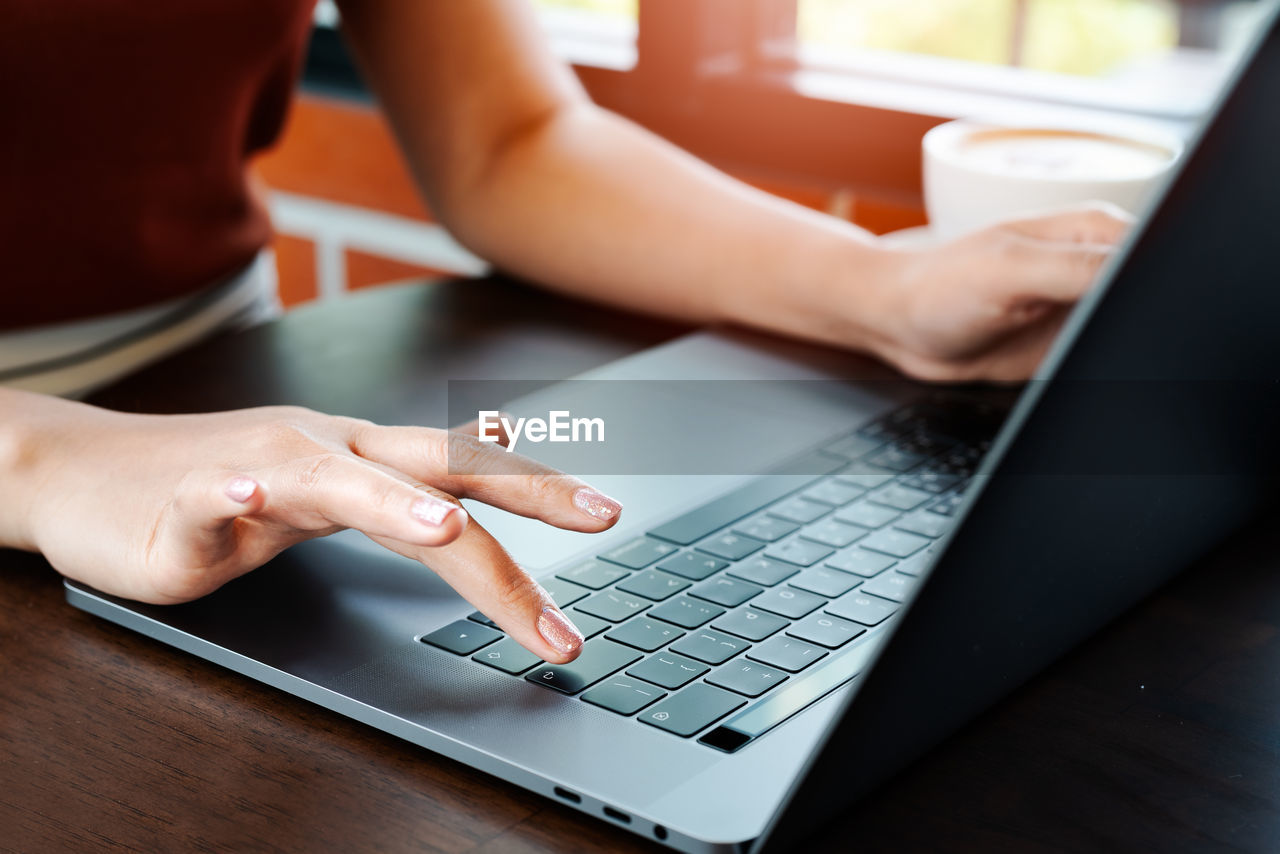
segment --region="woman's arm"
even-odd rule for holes
[[[1071,303],[1087,288],[1126,224],[1105,212],[1085,211],[989,230],[941,249],[924,253],[893,252],[853,225],[751,189],[621,118],[593,106],[569,71],[549,54],[525,0],[341,0],[345,30],[437,215],[462,242],[500,266],[565,291],[643,310],[700,321],[731,321],[869,351],[918,376],[937,379],[1014,378],[1029,375]]]

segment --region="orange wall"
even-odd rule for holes
[[[385,121],[372,106],[303,94],[297,101],[280,144],[256,163],[259,175],[271,188],[427,221],[431,216],[420,198]],[[811,207],[850,218],[854,222],[878,234],[925,223],[924,211],[846,191],[789,186],[747,175],[737,176],[763,189]],[[316,263],[313,243],[295,236],[279,235],[275,247],[280,269],[281,293],[286,305],[294,305],[316,296]],[[428,269],[349,250],[346,255],[348,288],[364,287],[431,273]]]

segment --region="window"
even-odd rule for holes
[[[534,0],[546,31],[557,54],[576,64],[627,71],[636,65],[638,0]]]
[[[1178,9],[1168,0],[799,0],[798,39],[804,47],[843,50],[880,50],[945,57],[961,60],[1079,75],[1101,75],[1126,62],[1167,52],[1178,43]]]
[[[1012,96],[1183,122],[1192,121],[1207,107],[1258,20],[1273,4],[1268,0],[796,0],[796,37],[785,59],[799,69],[878,76],[889,80],[934,86],[944,90]]]
[[[537,6],[543,11],[549,13],[570,13],[601,20],[622,21],[635,21],[637,16],[638,0],[535,0]]]

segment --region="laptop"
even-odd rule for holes
[[[576,663],[553,667],[522,650],[424,568],[346,534],[302,544],[201,601],[167,608],[123,601],[68,581],[67,599],[78,607],[531,790],[631,832],[686,852],[785,850],[1144,597],[1261,512],[1272,495],[1280,428],[1280,256],[1273,247],[1280,214],[1280,29],[1272,15],[1170,183],[1093,293],[1076,308],[1036,379],[1019,390],[929,388],[893,379],[843,355],[740,333],[699,332],[514,401],[513,408],[587,407],[601,388],[639,389],[644,411],[657,412],[626,448],[588,478],[628,507],[618,528],[596,537],[561,532],[487,508],[470,508],[544,584],[589,639]],[[694,417],[708,417],[722,429],[689,431]],[[652,459],[674,444],[682,455],[658,465]]]

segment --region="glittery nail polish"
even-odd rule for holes
[[[537,620],[537,628],[544,640],[560,653],[567,655],[577,651],[582,645],[585,639],[579,631],[568,619],[563,613],[553,606],[545,606]]]
[[[577,490],[573,495],[573,504],[581,511],[595,519],[606,521],[614,519],[622,510],[622,505],[618,502],[589,487],[584,487]]]

